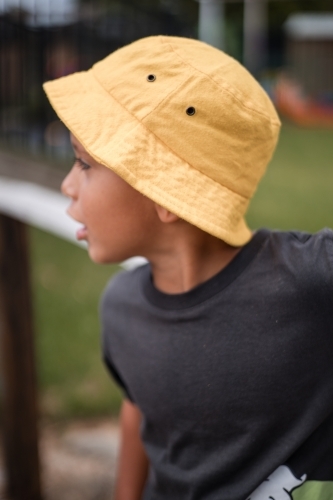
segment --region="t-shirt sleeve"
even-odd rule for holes
[[[125,398],[129,399],[130,401],[134,403],[133,399],[131,396],[127,387],[113,363],[109,360],[108,356],[104,353],[103,354],[103,360],[106,367],[108,371],[111,376],[120,387],[122,390],[124,394]]]
[[[103,293],[100,303],[101,338],[102,358],[109,373],[114,380],[123,392],[125,397],[134,403],[133,397],[131,396],[130,391],[125,382],[123,377],[117,368],[116,364],[116,360],[113,359],[112,348],[112,334],[116,328],[116,326],[112,320],[113,315],[112,310],[115,306],[114,302],[115,294],[117,297],[117,287],[118,275],[110,281],[110,282]]]
[[[325,232],[326,237],[325,240],[327,253],[329,265],[330,272],[332,273],[332,282],[333,280],[333,231],[331,230],[326,229]]]
[[[312,234],[305,246],[307,250],[305,253],[306,257],[305,261],[300,260],[299,271],[304,278],[303,283],[309,283],[312,291],[315,295],[314,300],[319,301],[323,316],[328,319],[330,325],[333,327],[333,238],[333,230],[326,228],[314,234]]]
[[[327,278],[329,283],[329,306],[331,311],[333,311],[333,256],[333,231],[331,230],[326,229],[324,233],[325,233],[325,239],[326,251],[328,267],[328,274]]]

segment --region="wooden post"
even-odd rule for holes
[[[7,495],[12,500],[41,500],[37,421],[37,399],[33,333],[31,290],[29,275],[28,243],[25,224],[0,213],[0,333],[1,365],[3,392],[2,400],[3,414],[3,431],[4,453],[7,481]]]

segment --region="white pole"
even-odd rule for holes
[[[244,38],[243,61],[249,71],[256,75],[264,68],[267,62],[267,37],[268,25],[267,0],[244,0]]]
[[[199,20],[198,33],[199,39],[213,46],[223,50],[225,46],[225,32],[224,21],[225,9],[224,0],[197,0],[199,3]]]

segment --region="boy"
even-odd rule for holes
[[[276,145],[280,123],[270,99],[242,66],[221,52],[198,41],[171,37],[151,37],[122,48],[89,70],[45,84],[46,93],[59,116],[69,129],[77,160],[62,186],[63,192],[73,200],[68,213],[83,224],[76,237],[88,240],[90,257],[97,262],[116,262],[138,254],[147,257],[149,264],[117,276],[109,285],[102,300],[103,352],[106,364],[126,394],[121,413],[122,442],[115,498],[121,500],[193,500],[274,500],[295,499],[327,500],[333,498],[333,322],[332,305],[333,281],[333,235],[329,229],[315,235],[262,231],[252,234],[243,219],[250,199]]]

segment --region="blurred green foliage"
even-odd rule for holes
[[[289,123],[284,123],[282,128],[279,145],[266,174],[258,189],[249,209],[248,222],[252,228],[264,227],[286,229],[297,229],[314,232],[326,226],[333,227],[333,130],[319,130],[301,129]]]
[[[71,244],[39,230],[31,229],[33,282],[35,299],[35,312],[37,331],[37,349],[42,408],[43,414],[53,417],[76,417],[117,414],[121,399],[120,392],[108,376],[100,358],[98,310],[98,303],[101,292],[109,278],[119,270],[119,266],[98,266],[90,261],[86,251]],[[250,206],[248,221],[252,228],[262,227],[316,231],[325,226],[333,227],[333,130],[303,130],[285,122],[282,129],[281,138],[276,154]]]
[[[38,366],[41,394],[42,413],[47,416],[59,417],[80,416],[90,416],[117,413],[121,398],[120,392],[111,381],[101,360],[100,347],[100,330],[98,316],[98,303],[101,292],[111,275],[119,270],[118,266],[99,266],[91,262],[86,251],[68,242],[36,229],[31,229],[31,244],[35,313],[37,336],[37,348]]]

